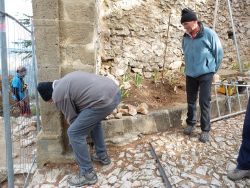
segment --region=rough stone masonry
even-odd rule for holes
[[[208,27],[212,27],[214,18],[215,0],[196,0],[198,1],[181,0],[102,0],[100,7],[101,11],[100,22],[100,28],[101,32],[100,43],[101,47],[99,55],[102,63],[111,65],[111,71],[113,75],[120,76],[130,71],[139,73],[150,78],[154,72],[165,68],[171,70],[179,70],[183,62],[183,57],[181,49],[181,41],[184,31],[180,22],[181,10],[185,7],[189,7],[196,11],[199,19]],[[250,26],[249,22],[250,14],[250,0],[244,1],[234,0],[232,3],[232,8],[241,57],[243,63],[249,63],[250,51],[249,38],[250,40]],[[225,52],[225,57],[221,67],[230,69],[237,64],[235,47],[229,33],[232,31],[228,8],[226,0],[222,0],[219,5],[217,17],[216,31],[222,41]]]

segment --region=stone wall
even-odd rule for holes
[[[183,62],[183,57],[181,47],[181,41],[184,31],[180,23],[181,11],[182,8],[189,7],[196,11],[199,18],[206,26],[211,27],[213,26],[215,4],[215,0],[198,0],[194,1],[184,0],[117,0],[102,0],[100,4],[102,12],[100,13],[101,19],[101,48],[99,54],[103,65],[107,65],[111,66],[111,73],[117,76],[121,76],[127,71],[142,73],[147,77],[151,77],[153,72],[162,70],[164,67],[170,70],[179,70]],[[233,0],[232,4],[237,36],[241,55],[241,59],[243,63],[249,63],[250,53],[249,41],[250,37],[250,27],[249,23],[250,15],[250,1]],[[225,52],[225,56],[221,68],[231,68],[236,65],[237,60],[235,48],[233,44],[233,40],[228,38],[228,31],[232,31],[230,24],[229,13],[226,0],[221,0],[217,18],[216,30],[222,42]]]

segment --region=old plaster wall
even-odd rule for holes
[[[143,75],[149,79],[155,71],[160,71],[164,67],[170,70],[179,70],[183,62],[183,57],[181,49],[181,40],[184,32],[180,22],[182,8],[189,7],[196,11],[198,16],[199,20],[203,22],[205,26],[212,27],[214,18],[215,0],[197,0],[195,1],[185,0],[111,0],[101,0],[101,49],[99,54],[103,65],[108,65],[112,74],[119,76],[124,74],[128,71],[137,72]],[[232,0],[232,9],[241,56],[242,63],[249,63],[250,51],[249,41],[250,37],[250,26],[249,22],[250,16],[250,1]],[[230,68],[235,67],[237,61],[235,48],[233,44],[233,40],[228,38],[228,31],[232,31],[228,8],[226,0],[221,0],[217,17],[216,31],[221,39],[225,52],[225,56],[221,68]],[[169,24],[169,33],[167,32]]]

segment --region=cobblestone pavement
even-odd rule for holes
[[[232,188],[237,187],[250,187],[250,179],[247,179],[235,182],[229,180],[226,176],[228,169],[233,169],[236,165],[236,159],[238,154],[238,150],[241,142],[241,137],[244,114],[236,117],[216,122],[212,124],[211,141],[205,144],[198,141],[200,128],[196,127],[194,133],[190,136],[183,135],[182,129],[172,129],[166,132],[152,135],[142,136],[140,140],[134,141],[133,143],[123,146],[109,146],[108,148],[112,161],[111,165],[100,167],[102,166],[94,165],[98,174],[98,183],[92,187],[97,187],[106,188],[113,187],[120,188],[141,187],[145,188],[160,187],[164,187],[155,161],[149,151],[149,142],[151,142],[163,166],[172,186],[180,188],[191,188],[195,187],[204,188],[228,187]],[[47,166],[45,169],[37,170],[33,177],[32,181],[28,187],[39,188],[68,187],[66,179],[72,171],[77,172],[77,166],[68,164],[63,166]]]

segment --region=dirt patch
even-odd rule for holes
[[[165,108],[172,106],[176,106],[181,103],[185,103],[186,101],[185,86],[185,76],[179,76],[178,79],[171,81],[173,82],[166,81],[165,80],[163,84],[161,81],[155,82],[151,80],[153,79],[143,79],[141,85],[137,87],[135,83],[130,84],[133,86],[128,90],[128,92],[127,96],[123,98],[123,103],[129,104],[133,105],[138,106],[139,104],[144,102],[148,104],[150,110],[160,109]]]

